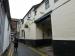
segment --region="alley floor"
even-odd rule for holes
[[[19,42],[17,50],[18,51],[14,51],[14,44],[12,42],[10,46],[12,48],[8,48],[10,49],[5,53],[4,54],[3,56],[53,56],[53,48],[49,46],[43,47],[39,47],[37,48],[31,47]]]
[[[40,55],[32,50],[28,47],[21,43],[19,43],[18,47],[17,52],[15,52],[14,51],[13,56],[40,56]]]

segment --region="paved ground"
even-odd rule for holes
[[[42,53],[44,53],[48,56],[53,56],[53,50],[52,46],[46,46],[44,47],[43,47],[35,48]]]
[[[53,56],[53,50],[52,46],[47,46],[49,47],[44,47],[43,49],[47,54],[49,56]]]
[[[11,43],[9,49],[8,47],[8,51],[7,49],[6,52],[2,55],[5,56],[12,56],[14,47],[13,44],[14,43]]]
[[[5,56],[53,56],[53,48],[50,46],[40,47],[36,48],[28,46],[24,45],[26,44],[20,43],[19,43],[18,47],[17,52],[14,52],[14,46],[12,42],[11,47],[7,53],[6,52]]]
[[[32,50],[28,47],[21,43],[19,43],[17,52],[14,52],[13,56],[40,56],[40,55]]]

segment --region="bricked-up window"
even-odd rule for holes
[[[45,9],[48,9],[49,7],[49,0],[45,0]]]
[[[54,4],[55,3],[59,0],[54,0]]]

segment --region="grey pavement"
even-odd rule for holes
[[[37,48],[38,51],[42,53],[45,53],[46,55],[47,56],[55,56],[53,54],[53,50],[52,46],[44,46],[40,48]]]
[[[53,54],[53,50],[52,46],[47,46],[49,47],[45,47],[43,48],[45,52],[46,52],[48,56],[55,56]]]
[[[19,43],[17,51],[18,52],[14,52],[13,56],[40,56],[40,55],[32,50],[28,47],[23,44],[24,43]]]

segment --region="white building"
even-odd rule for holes
[[[23,19],[24,21],[22,28],[22,30],[26,33],[22,33],[25,34],[25,38],[23,34],[22,41],[23,39],[24,43],[31,45],[38,46],[47,44],[51,46],[52,43],[53,45],[54,51],[54,55],[57,56],[75,56],[74,52],[75,50],[75,24],[74,26],[75,22],[74,20],[75,16],[75,6],[74,8],[75,4],[75,1],[73,0],[43,0],[40,4],[33,6],[25,16]]]
[[[26,42],[24,43],[35,46],[47,45],[51,45],[52,35],[51,21],[51,15],[50,14],[52,11],[53,0],[43,0],[40,4],[34,5],[24,17],[23,20],[24,20],[24,24],[23,22],[21,29],[22,27],[22,35],[21,33],[22,37],[19,38],[23,41],[24,41]]]
[[[10,18],[9,5],[8,0],[0,0],[0,55],[2,55],[6,50],[9,46],[10,42],[10,30],[11,32],[10,23]]]
[[[54,48],[55,52],[54,52],[56,56],[75,56],[75,52],[74,54],[75,48],[75,0],[57,0],[54,4],[53,11],[51,15],[52,24],[52,28],[53,38]]]
[[[49,46],[51,44],[51,40],[53,41],[54,53],[54,55],[59,56],[75,56],[74,52],[75,48],[75,32],[74,28],[75,30],[75,24],[74,26],[75,22],[74,20],[75,16],[75,6],[74,8],[75,4],[75,1],[73,0],[43,0],[40,4],[33,6],[25,16],[23,19],[24,21],[22,28],[22,31],[23,29],[25,33],[25,37],[21,39],[25,40],[25,44],[26,43],[30,45],[34,45],[35,46],[36,44],[40,46],[40,45],[44,44],[43,45],[46,43],[47,45],[49,42]]]

